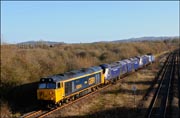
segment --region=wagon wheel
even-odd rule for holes
[[[76,94],[75,97],[75,99],[78,99],[79,98],[79,94]]]

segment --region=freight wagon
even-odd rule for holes
[[[99,66],[103,69],[103,72],[107,73],[103,76],[105,76],[105,82],[112,81],[116,80],[120,78],[120,65],[117,63],[114,63],[110,64],[103,64]]]
[[[133,71],[132,64],[132,62],[130,60],[126,59],[121,61],[124,62],[125,62],[127,67],[127,73],[129,73]]]
[[[127,63],[126,63],[122,61],[119,61],[115,63],[118,63],[120,66],[120,76],[121,76],[127,73],[128,72],[127,67]]]
[[[134,58],[136,57],[128,59],[132,62],[132,65],[135,71],[136,70],[139,68],[139,62],[138,58]]]

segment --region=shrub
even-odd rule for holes
[[[38,81],[42,77],[55,74],[64,73],[64,72],[78,69],[98,65],[104,63],[109,63],[127,58],[148,53],[157,54],[161,52],[166,51],[170,49],[174,49],[178,47],[178,44],[176,40],[170,42],[166,41],[142,42],[120,43],[104,43],[82,44],[77,44],[57,45],[50,48],[42,45],[33,47],[31,46],[24,47],[13,45],[1,45],[1,81],[0,92],[3,98],[7,100],[7,94],[13,87],[21,85],[27,83]]]

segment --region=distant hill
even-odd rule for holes
[[[171,40],[176,38],[180,38],[177,36],[173,36],[175,37],[145,37],[133,38],[125,39],[110,41],[105,41],[91,42],[94,43],[102,43],[115,42],[113,43],[120,42],[138,42],[147,41],[151,41],[166,40]],[[43,41],[39,40],[41,41],[29,41],[25,42],[17,43],[17,45],[34,45],[41,44],[50,45],[65,44],[64,42],[57,42],[49,41],[45,41],[41,40]]]
[[[58,42],[46,41],[45,41],[29,41],[25,42],[17,43],[17,45],[36,45],[40,44],[49,45],[64,44],[66,43],[62,42]]]
[[[175,38],[179,38],[176,36],[174,37],[146,37],[132,38],[126,39],[111,41],[114,42],[131,42],[144,41],[150,41],[163,40],[171,40]]]
[[[93,42],[96,43],[102,43],[115,42],[115,43],[120,42],[137,42],[148,41],[152,41],[165,40],[171,40],[176,38],[180,38],[177,36],[173,36],[175,37],[145,37],[133,38],[125,39],[110,41],[105,41]]]

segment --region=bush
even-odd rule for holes
[[[0,91],[2,96],[3,94],[3,99],[7,99],[7,94],[13,87],[37,81],[42,77],[55,74],[64,73],[64,72],[78,69],[98,65],[104,63],[109,63],[131,57],[148,53],[157,54],[161,52],[166,51],[170,49],[174,49],[178,47],[177,41],[175,40],[169,42],[165,41],[143,42],[121,43],[104,43],[82,44],[75,44],[59,45],[51,47],[52,48],[45,46],[25,47],[13,45],[1,45],[1,82]]]

